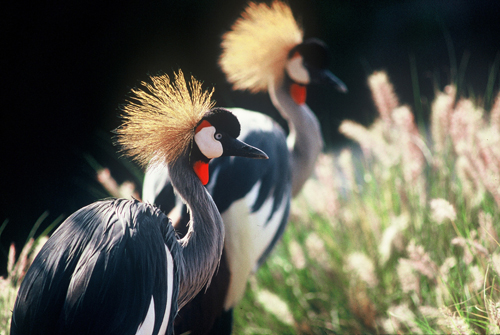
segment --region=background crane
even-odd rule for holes
[[[224,231],[222,220],[214,202],[202,184],[205,180],[204,168],[212,158],[230,155],[258,158],[268,158],[263,152],[236,139],[240,132],[240,125],[235,116],[227,110],[214,108],[210,98],[212,93],[202,91],[200,83],[192,79],[189,90],[180,70],[172,84],[168,76],[152,77],[153,84],[144,84],[147,90],[134,90],[133,100],[126,105],[123,126],[117,130],[117,139],[126,153],[142,163],[159,164],[166,162],[169,168],[172,185],[191,211],[188,233],[179,240],[169,219],[155,207],[135,200],[112,199],[96,202],[75,212],[55,231],[35,259],[20,287],[12,316],[11,334],[171,334],[173,318],[179,308],[193,297],[211,278],[217,267],[223,247]]]
[[[253,92],[268,91],[275,107],[288,122],[289,135],[271,118],[261,113],[240,109],[231,109],[242,121],[242,139],[261,148],[271,156],[268,161],[246,161],[239,159],[216,159],[210,163],[211,182],[207,186],[222,215],[226,230],[226,239],[220,269],[213,279],[210,287],[203,291],[179,313],[176,323],[176,333],[190,331],[194,334],[212,332],[218,334],[231,332],[232,318],[232,309],[243,296],[248,278],[265,260],[283,233],[288,219],[291,197],[297,194],[311,173],[316,159],[324,146],[318,119],[305,103],[308,84],[331,84],[343,93],[347,91],[346,86],[327,69],[329,56],[326,45],[318,39],[303,40],[303,34],[297,24],[289,7],[282,2],[276,1],[271,5],[251,3],[242,16],[223,37],[220,65],[235,89],[247,89]],[[144,182],[143,198],[156,204],[176,218],[174,226],[181,231],[185,230],[188,214],[175,200],[169,180],[167,169],[147,171]]]

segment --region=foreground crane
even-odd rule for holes
[[[228,79],[236,89],[245,89],[255,92],[267,91],[274,105],[288,123],[290,132],[287,136],[282,128],[271,118],[261,113],[236,108],[230,109],[242,122],[242,137],[246,142],[263,149],[271,158],[266,161],[248,161],[237,158],[215,158],[210,165],[211,181],[206,185],[222,215],[226,231],[226,238],[220,268],[209,287],[198,294],[194,300],[181,310],[175,322],[177,334],[190,331],[194,334],[223,334],[232,332],[232,309],[243,296],[249,275],[259,268],[282,235],[288,220],[291,198],[296,195],[312,172],[317,158],[323,147],[323,143],[319,121],[306,103],[307,86],[313,84],[331,85],[341,92],[348,92],[345,84],[327,70],[329,57],[326,45],[318,39],[303,40],[303,34],[297,24],[289,7],[280,1],[275,1],[271,5],[250,3],[243,14],[223,37],[220,64]],[[143,190],[143,198],[158,205],[161,209],[175,217],[174,226],[180,231],[186,231],[187,212],[174,197],[167,170],[151,170],[146,173]]]
[[[180,70],[173,83],[165,76],[151,78],[154,85],[144,84],[149,93],[143,90],[134,90],[134,100],[125,106],[124,125],[117,130],[117,139],[125,152],[143,164],[167,164],[173,187],[189,209],[189,228],[184,237],[179,240],[169,219],[155,207],[135,200],[111,199],[100,201],[82,208],[66,219],[45,244],[29,269],[20,287],[13,312],[10,334],[173,334],[173,320],[177,310],[197,294],[212,277],[218,265],[223,248],[224,228],[221,217],[213,200],[202,184],[206,182],[208,162],[213,158],[230,155],[254,158],[267,158],[265,153],[236,139],[240,132],[240,123],[230,111],[214,107],[210,101],[211,93],[202,91],[201,84],[193,79],[189,90]]]

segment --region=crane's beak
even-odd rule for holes
[[[259,149],[255,147],[249,145],[241,141],[231,137],[226,138],[223,144],[223,156],[236,156],[257,159],[267,159],[269,158],[266,153]]]
[[[308,69],[311,77],[311,83],[316,84],[326,85],[333,86],[337,90],[342,93],[347,93],[348,89],[346,85],[337,77],[333,73],[326,69]]]

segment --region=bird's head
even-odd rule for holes
[[[299,104],[305,103],[305,94],[306,86],[312,84],[330,85],[336,88],[339,92],[346,93],[348,87],[327,68],[330,58],[329,50],[326,44],[320,40],[315,38],[310,38],[292,48],[289,52],[285,67],[286,77],[290,79],[290,93],[295,102]]]
[[[296,103],[301,104],[305,103],[306,86],[310,84],[332,84],[341,92],[347,92],[346,85],[330,72],[327,68],[330,57],[326,44],[317,39],[311,39],[303,40],[303,32],[297,23],[288,5],[283,2],[276,0],[270,5],[250,3],[241,16],[224,36],[221,46],[223,50],[219,62],[222,69],[225,73],[229,82],[233,83],[234,89],[247,89],[253,92],[264,91],[268,90],[270,82],[281,83],[288,85],[290,94]]]
[[[200,179],[205,185],[208,181],[208,164],[211,159],[223,156],[239,156],[253,158],[268,158],[265,153],[236,139],[240,132],[240,124],[236,117],[229,111],[219,108],[211,108],[215,105],[211,100],[212,91],[202,91],[201,83],[192,77],[187,85],[183,74],[180,70],[173,81],[166,75],[151,77],[152,84],[142,83],[145,89],[133,89],[130,101],[123,106],[123,123],[116,131],[116,141],[121,147],[121,151],[136,160],[140,165],[152,167],[175,162],[180,157],[184,155],[189,158],[189,162]]]
[[[264,152],[237,139],[240,133],[240,124],[237,118],[230,111],[220,108],[214,108],[207,112],[194,130],[194,138],[193,147],[190,156],[190,161],[195,172],[205,186],[208,182],[209,177],[208,168],[208,164],[211,159],[226,156],[235,156],[262,159],[267,159],[268,157]]]

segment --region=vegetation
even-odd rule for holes
[[[62,220],[62,215],[53,222],[36,238],[33,238],[39,227],[48,215],[47,211],[37,220],[29,234],[26,243],[17,258],[14,243],[10,245],[8,257],[7,272],[9,274],[5,277],[0,277],[0,335],[7,335],[10,331],[11,312],[13,308],[19,287],[29,267],[44,244],[48,239],[48,235]],[[5,227],[8,223],[7,219],[0,227],[0,235]]]
[[[401,106],[385,73],[379,72],[370,76],[369,83],[379,115],[373,125],[367,128],[347,120],[340,127],[341,132],[359,144],[360,152],[355,146],[321,156],[317,165],[315,176],[308,181],[300,195],[293,202],[290,224],[272,256],[250,281],[245,297],[235,310],[235,334],[322,334],[345,333],[432,333],[491,334],[500,332],[500,250],[499,246],[500,196],[500,94],[493,102],[489,113],[485,112],[478,101],[459,97],[455,86],[450,85],[437,94],[432,104],[429,134],[416,126],[413,114],[408,106]],[[46,237],[34,239],[32,233],[16,263],[13,246],[9,255],[9,276],[0,279],[0,334],[8,334],[8,322],[20,280]],[[98,173],[100,182],[115,196],[138,196],[130,183],[116,184],[106,169]]]
[[[361,154],[350,148],[322,156],[317,165],[315,177],[309,180],[300,196],[293,203],[291,221],[283,239],[269,260],[250,282],[246,296],[236,311],[235,334],[291,333],[308,334],[349,333],[432,333],[491,334],[500,332],[500,252],[498,239],[500,215],[500,96],[496,98],[489,115],[472,100],[456,97],[456,86],[449,86],[437,94],[431,108],[430,136],[419,130],[409,107],[400,105],[386,74],[381,71],[370,76],[369,83],[379,115],[373,125],[367,128],[350,121],[343,121],[339,131],[359,144]]]

